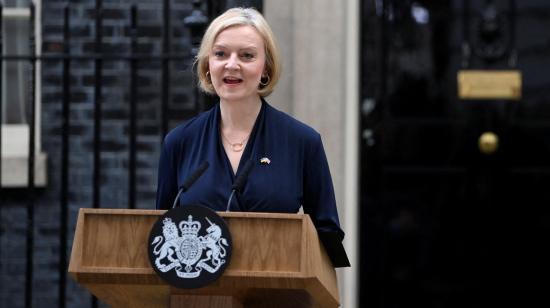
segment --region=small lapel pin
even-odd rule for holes
[[[272,162],[271,161],[269,158],[265,157],[264,157],[260,159],[260,163],[263,165],[268,165]]]

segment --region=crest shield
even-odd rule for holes
[[[220,277],[230,261],[232,240],[228,228],[223,219],[214,211],[206,207],[194,205],[188,205],[169,210],[156,221],[150,233],[148,246],[150,263],[159,276],[169,284],[179,288],[197,288],[207,285]]]

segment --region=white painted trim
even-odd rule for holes
[[[4,124],[2,127],[2,170],[1,183],[2,187],[27,187],[28,183],[28,176],[29,138],[29,126],[26,124]],[[45,153],[41,153],[37,151],[35,155],[35,186],[40,187],[44,187],[47,183],[46,179],[47,157]]]
[[[30,9],[26,8],[12,8],[8,7],[2,9],[2,15],[5,17],[10,17],[29,18],[30,16]]]
[[[358,227],[359,209],[359,170],[360,166],[359,157],[359,71],[360,63],[359,59],[360,19],[360,13],[359,0],[346,0],[345,31],[346,40],[345,57],[346,61],[345,66],[345,135],[344,186],[344,200],[343,215],[345,219],[343,228],[346,232],[344,243],[352,267],[343,269],[342,307],[358,307],[358,294],[359,260],[358,256],[359,246],[359,231]]]
[[[3,188],[24,188],[28,187],[28,158],[21,156],[14,156],[10,157],[2,157],[2,179],[1,184]],[[45,187],[47,184],[47,155],[44,153],[38,153],[34,161],[34,167],[35,171],[34,176],[34,183],[35,187]]]
[[[29,136],[29,126],[26,124],[2,124],[2,156],[5,157],[28,156],[29,150],[28,144]]]
[[[41,148],[41,101],[42,93],[41,82],[42,84],[41,75],[41,61],[37,61],[35,69],[35,87],[34,91],[35,97],[35,147],[37,152],[40,152]],[[42,4],[42,0],[33,0],[35,8],[35,23],[34,27],[35,45],[35,54],[39,57],[41,56],[42,36],[42,24],[41,20],[42,12],[41,8]],[[30,9],[22,7],[20,8],[6,7],[2,9],[2,15],[7,17],[30,18]]]
[[[29,153],[28,143],[29,131],[29,124],[2,124],[2,153],[0,153],[0,159],[2,159],[2,183],[3,187],[27,187],[27,164]],[[34,91],[35,97],[35,151],[36,155],[35,162],[35,185],[41,187],[46,185],[46,162],[47,158],[46,154],[41,152],[41,99],[42,95],[41,90],[41,62],[37,61],[35,69],[35,87]],[[35,7],[35,25],[34,29],[35,41],[35,54],[40,57],[42,43],[41,0],[33,0]],[[26,18],[30,18],[30,10],[27,8],[3,8],[2,16],[8,16]]]
[[[41,61],[37,61],[35,69],[35,90],[34,88],[36,110],[35,115],[35,148],[37,153],[41,153],[41,103],[42,91],[41,83],[42,85],[41,72]],[[42,36],[42,24],[41,20],[42,14],[42,0],[33,0],[35,7],[35,54],[39,57],[41,56]]]

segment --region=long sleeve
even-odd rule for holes
[[[333,185],[328,163],[320,135],[316,132],[315,137],[311,139],[306,146],[304,169],[304,188],[303,204],[304,212],[310,215],[317,229],[324,232],[336,232],[342,240],[345,234],[340,227]]]
[[[158,180],[156,202],[156,209],[169,209],[172,205],[177,193],[178,186],[177,181],[177,166],[173,149],[169,149],[170,146],[165,139],[162,146],[159,162],[158,173]]]

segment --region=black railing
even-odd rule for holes
[[[138,53],[138,44],[139,8],[135,5],[129,7],[129,30],[130,48],[129,53],[119,54],[107,53],[102,49],[104,37],[102,32],[104,15],[102,0],[95,0],[95,32],[93,53],[74,53],[71,49],[71,7],[67,6],[63,9],[62,50],[36,55],[35,50],[34,25],[34,7],[30,6],[30,33],[29,42],[31,54],[27,55],[4,54],[1,49],[5,43],[2,36],[2,9],[0,5],[0,72],[7,61],[24,61],[29,63],[28,106],[27,119],[29,127],[28,161],[27,166],[28,184],[24,191],[27,214],[26,232],[25,298],[24,303],[25,307],[33,307],[33,284],[36,279],[33,271],[35,240],[35,212],[36,196],[35,179],[36,135],[36,116],[35,79],[37,63],[61,63],[62,71],[60,88],[61,94],[61,118],[60,125],[61,137],[59,193],[59,212],[60,226],[59,232],[58,303],[59,307],[65,307],[67,294],[67,274],[68,260],[67,251],[69,234],[73,231],[69,228],[70,162],[71,98],[72,92],[71,88],[72,66],[81,62],[92,62],[94,75],[93,98],[93,170],[90,176],[93,180],[91,207],[97,208],[101,207],[102,170],[101,166],[102,140],[103,75],[104,63],[111,61],[122,61],[129,64],[128,97],[129,110],[128,123],[128,209],[136,208],[137,192],[136,168],[137,164],[138,108],[138,87],[139,65],[142,61],[161,62],[161,113],[159,127],[159,142],[169,129],[169,118],[172,87],[170,80],[172,64],[176,61],[191,63],[190,54],[185,55],[175,54],[171,51],[173,31],[170,18],[172,2],[164,0],[162,7],[163,16],[162,33],[162,54]],[[206,6],[200,1],[194,1],[194,14],[200,13]],[[10,189],[0,185],[0,211],[4,192]],[[196,102],[201,101],[198,96],[188,98],[195,101],[192,105],[203,108]],[[0,153],[2,153],[2,125],[0,125]],[[2,183],[2,159],[0,159],[0,183]],[[0,81],[0,98],[2,86],[5,82],[2,77]],[[97,301],[92,299],[92,306],[97,306]],[[0,107],[0,120],[4,114]],[[217,16],[220,10],[211,12]],[[205,22],[212,19],[206,16]]]
[[[28,229],[27,227],[26,268],[26,292],[27,294],[25,303],[27,308],[32,306],[32,295],[33,269],[34,251],[33,253],[34,243],[34,222],[35,192],[35,176],[34,178],[35,162],[34,158],[35,156],[35,134],[36,122],[35,85],[36,60],[34,56],[31,56],[29,60],[31,65],[30,73],[29,75],[30,79],[28,92],[29,94],[28,98],[30,107],[29,124],[29,156],[27,169],[28,187],[27,223]],[[35,7],[31,2],[30,11],[30,24],[29,39],[30,47],[29,49],[32,53],[35,49],[35,40],[33,28],[35,17]]]
[[[193,7],[185,21],[177,26],[189,30],[187,35],[191,43],[191,52],[181,55],[172,52],[172,37],[174,32],[170,17],[173,12],[170,0],[162,1],[162,30],[161,53],[138,52],[139,33],[140,9],[137,5],[128,6],[127,10],[129,18],[127,35],[130,43],[129,53],[113,53],[104,50],[103,24],[105,11],[101,0],[95,0],[93,27],[95,31],[93,52],[89,53],[71,50],[71,46],[75,39],[71,35],[73,23],[71,19],[72,5],[63,8],[63,20],[61,34],[63,47],[37,55],[35,51],[35,6],[30,7],[29,27],[30,31],[29,43],[31,54],[4,54],[3,48],[5,44],[3,36],[2,7],[0,3],[0,73],[6,62],[24,62],[29,63],[28,103],[27,122],[29,126],[29,134],[27,170],[27,187],[15,193],[24,196],[25,200],[17,200],[21,207],[26,206],[25,257],[25,307],[32,307],[35,293],[32,287],[37,278],[34,271],[35,247],[35,209],[37,198],[37,189],[35,184],[36,132],[36,69],[38,64],[57,63],[61,65],[61,76],[59,87],[61,94],[60,105],[60,155],[54,159],[59,159],[59,174],[59,179],[49,179],[59,185],[59,246],[57,302],[59,307],[65,307],[67,299],[67,277],[69,237],[72,231],[69,226],[70,217],[71,131],[71,98],[75,91],[71,83],[74,76],[73,68],[83,63],[92,63],[93,69],[93,119],[93,136],[91,141],[93,152],[93,167],[89,175],[93,183],[91,199],[89,205],[95,208],[101,207],[102,167],[102,131],[104,82],[103,67],[112,62],[128,63],[128,110],[128,162],[127,166],[128,182],[128,209],[136,208],[138,192],[137,185],[138,124],[139,82],[140,64],[152,62],[160,63],[161,76],[160,89],[160,120],[158,124],[159,143],[169,129],[172,95],[171,74],[174,69],[173,64],[177,62],[185,63],[191,74],[190,65],[207,22],[230,6],[254,6],[261,10],[261,1],[192,1]],[[212,100],[201,96],[195,86],[190,97],[194,111],[186,116],[191,116],[208,107]],[[0,184],[0,212],[6,195],[11,188],[6,188]],[[0,97],[5,81],[3,75],[0,79]],[[0,153],[2,153],[2,125],[0,125]],[[2,179],[2,159],[0,159],[0,183],[4,183]],[[92,299],[91,307],[97,306],[97,301]],[[0,120],[4,116],[0,107]],[[0,234],[0,238],[10,234]],[[205,17],[203,11],[208,12]]]
[[[138,59],[130,59],[130,95],[129,99],[130,103],[130,120],[129,129],[131,133],[129,134],[129,166],[136,166],[136,137],[137,99],[137,83]],[[136,206],[136,168],[128,168],[129,173],[128,207],[133,210]],[[130,30],[131,42],[131,54],[137,54],[137,24],[138,14],[137,8],[134,4],[131,9],[131,26]]]
[[[161,123],[162,127],[162,134],[165,135],[168,130],[168,122],[167,113],[165,112],[168,108],[168,104],[170,93],[170,84],[169,86],[170,71],[169,62],[167,58],[163,58],[162,61],[162,83],[161,83],[163,87],[162,92],[162,119]],[[171,27],[170,18],[170,0],[164,0],[163,11],[164,20],[163,27],[162,35],[163,40],[162,49],[164,54],[168,54],[170,51],[170,25]]]
[[[60,237],[59,262],[59,278],[58,295],[60,307],[65,307],[66,289],[66,281],[67,255],[66,248],[68,228],[68,202],[69,166],[69,145],[70,111],[69,107],[71,91],[70,90],[70,69],[71,61],[70,57],[71,52],[69,43],[64,44],[63,52],[65,56],[63,60],[62,75],[63,75],[62,82],[62,133],[61,168],[60,212],[60,229],[59,233]],[[64,10],[63,42],[70,42],[70,18],[69,9],[67,6]]]
[[[3,196],[2,192],[3,188],[2,175],[3,171],[2,160],[3,153],[2,142],[3,144],[2,135],[3,109],[2,106],[2,92],[4,81],[2,76],[0,76],[0,212],[3,205],[2,195]],[[3,7],[1,2],[0,4],[0,57],[3,57],[3,17]],[[0,61],[0,75],[3,71],[3,61]]]

